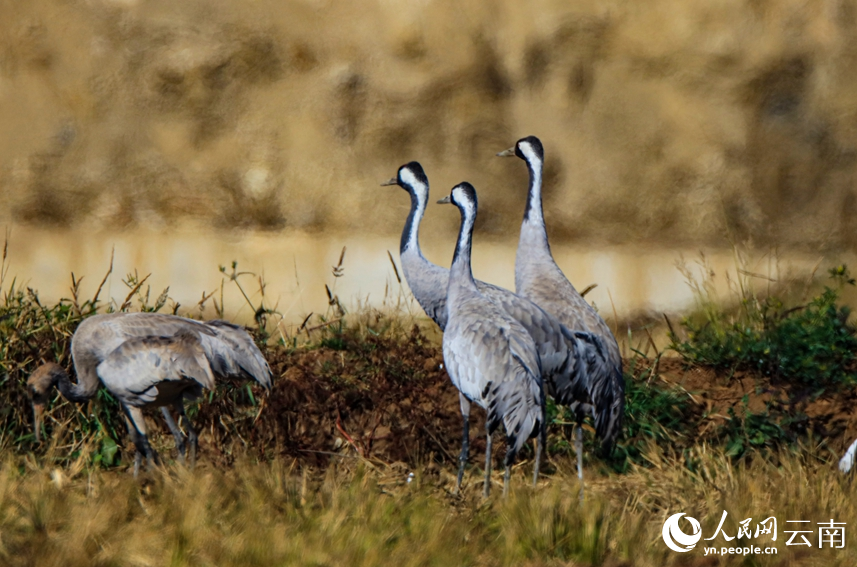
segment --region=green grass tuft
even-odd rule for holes
[[[771,378],[775,382],[806,386],[817,390],[853,385],[857,379],[857,338],[854,327],[849,324],[850,308],[839,303],[840,292],[831,286],[825,288],[808,302],[795,304],[774,296],[761,297],[745,292],[737,310],[729,312],[721,307],[709,305],[700,315],[684,318],[685,339],[672,334],[672,347],[689,362],[728,371],[751,370]],[[844,265],[831,270],[831,275],[843,285],[855,285]]]

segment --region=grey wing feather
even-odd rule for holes
[[[520,254],[522,249],[519,243],[519,253],[516,258],[516,289],[518,293],[531,299],[553,315],[568,328],[576,332],[581,331],[599,339],[599,345],[590,339],[586,348],[597,354],[598,358],[590,360],[589,365],[593,374],[589,379],[592,399],[595,406],[596,429],[604,448],[609,449],[621,429],[624,409],[624,378],[622,372],[622,361],[618,343],[606,323],[576,290],[564,275],[550,255],[549,249],[545,247],[546,254]],[[525,222],[521,230],[521,239],[529,238],[532,243],[543,239],[544,227],[535,228]]]
[[[502,307],[505,312],[525,327],[536,343],[546,373],[550,374],[562,367],[568,354],[568,350],[559,336],[559,322],[535,303],[506,289],[480,281],[476,281],[478,291],[490,300]],[[447,301],[449,270],[430,262],[417,249],[409,249],[402,253],[400,257],[405,278],[415,298],[428,316],[444,331],[448,322]]]
[[[267,389],[271,390],[271,371],[267,362],[261,352],[247,332],[241,327],[222,320],[211,320],[204,324],[214,331],[214,336],[201,336],[201,342],[212,368],[216,374],[228,377],[253,379]]]
[[[535,377],[537,382],[540,382],[540,377],[542,373],[542,366],[538,350],[533,340],[524,328],[518,324],[514,324],[510,329],[505,331],[508,335],[509,346],[509,350],[513,358],[521,364],[526,372]]]
[[[545,385],[548,393],[555,399],[558,404],[566,406],[572,406],[576,404],[589,403],[589,369],[586,364],[584,347],[572,331],[568,330],[565,326],[560,324],[560,335],[567,349],[567,356],[562,367],[547,378]]]
[[[72,342],[72,351],[78,376],[89,363],[94,366],[106,358],[111,352],[130,339],[155,336],[173,336],[183,331],[192,331],[198,335],[212,370],[218,377],[243,378],[254,379],[267,389],[271,389],[271,371],[261,352],[243,327],[219,320],[203,322],[173,315],[154,313],[113,313],[92,316],[82,322],[75,333]]]
[[[530,300],[519,296],[511,291],[489,284],[477,281],[477,287],[483,295],[501,307],[509,316],[520,324],[527,332],[534,342],[541,362],[541,374],[549,378],[556,374],[568,371],[569,358],[572,354],[573,338],[570,346],[567,339],[563,334],[559,321],[536,304]]]
[[[538,432],[542,416],[539,400],[541,396],[538,379],[531,374],[521,365],[516,370],[509,381],[497,383],[490,395],[487,411],[489,424],[496,424],[502,419],[506,433],[507,444],[517,453],[528,439]]]
[[[562,371],[569,355],[569,348],[563,343],[559,328],[559,322],[533,302],[499,286],[477,281],[477,289],[490,300],[497,304],[509,315],[524,326],[537,345],[544,372],[549,375]],[[415,251],[408,250],[400,256],[406,280],[415,298],[428,316],[438,324],[442,331],[446,328],[448,318],[447,307],[447,294],[449,270],[431,263]]]
[[[507,437],[507,445],[514,447],[515,455],[527,440],[538,431],[543,416],[544,396],[541,380],[541,364],[533,342],[513,333],[509,340],[510,353],[514,362],[510,379],[499,384],[494,402],[503,419]],[[491,412],[489,405],[489,420]]]
[[[106,387],[123,402],[136,406],[148,404],[156,401],[160,393],[159,388],[170,388],[169,383],[191,379],[200,387],[210,389],[214,388],[214,376],[197,338],[190,338],[186,336],[173,337],[141,337],[128,340],[108,355],[97,367],[96,372]]]
[[[84,319],[78,327],[72,339],[72,352],[76,362],[79,357],[93,357],[99,362],[103,360],[112,352],[128,339],[161,336],[172,336],[184,329],[191,329],[202,335],[213,335],[213,331],[200,322],[176,316],[156,313],[111,313],[95,315]]]
[[[543,397],[540,374],[541,366],[538,353],[526,330],[495,307],[498,311],[489,314],[484,305],[466,305],[461,307],[444,335],[444,359],[453,382],[466,397],[478,403],[488,411],[488,432],[493,432],[502,420],[507,436],[507,442],[516,452],[537,430],[542,418]]]
[[[598,335],[578,331],[574,333],[581,348],[581,354],[588,378],[587,388],[594,411],[596,433],[601,440],[603,450],[608,453],[620,432],[624,416],[624,379],[621,368],[612,363],[608,352],[602,340]]]

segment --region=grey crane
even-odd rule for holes
[[[585,349],[592,339],[583,333],[577,338],[555,318],[531,301],[503,288],[476,280],[477,289],[486,297],[500,306],[526,329],[536,344],[542,365],[542,379],[548,391],[560,404],[569,405],[573,400],[588,401],[588,391],[586,384]],[[405,278],[417,301],[428,315],[444,331],[447,323],[447,294],[449,270],[427,260],[422,253],[419,242],[419,229],[429,196],[429,182],[421,165],[415,161],[399,167],[396,177],[382,184],[401,186],[411,196],[411,208],[403,230],[400,245],[400,257]],[[545,430],[540,431],[532,483],[537,483],[541,454],[545,439]],[[546,424],[542,419],[541,425],[545,428]]]
[[[121,402],[137,452],[135,459],[135,476],[144,454],[150,465],[158,459],[148,441],[142,408],[159,406],[176,441],[180,456],[184,457],[185,445],[184,436],[171,417],[167,407],[172,406],[185,421],[193,458],[197,447],[197,436],[184,410],[183,400],[198,398],[203,388],[213,388],[215,378],[254,379],[267,389],[271,389],[271,371],[263,356],[247,332],[239,326],[220,320],[202,322],[177,316],[154,313],[112,313],[92,316],[81,322],[72,338],[71,351],[78,382],[74,385],[64,369],[52,362],[39,367],[27,381],[33,398],[35,436],[39,437],[42,412],[52,388],[56,386],[64,397],[72,402],[81,403],[92,398],[101,383]]]
[[[839,462],[839,468],[842,473],[848,473],[852,470],[855,460],[855,455],[857,455],[857,440],[855,440],[849,447]]]
[[[458,490],[469,447],[469,416],[471,403],[476,403],[487,411],[487,438],[484,495],[489,496],[492,443],[492,435],[502,420],[506,432],[507,450],[505,458],[504,497],[508,494],[510,468],[518,451],[530,437],[542,431],[544,416],[544,394],[541,379],[541,363],[535,343],[524,327],[478,290],[471,271],[471,247],[473,227],[477,211],[476,191],[467,181],[453,187],[451,194],[438,203],[453,203],[461,213],[461,225],[449,276],[447,300],[447,323],[443,338],[443,357],[451,380],[461,393],[461,410],[464,421],[461,463],[456,490]]]
[[[602,441],[603,451],[609,453],[621,428],[624,415],[624,382],[621,357],[617,341],[605,322],[577,291],[554,261],[548,241],[543,213],[541,193],[544,153],[540,140],[533,135],[519,140],[514,147],[497,154],[502,157],[516,156],[524,160],[529,170],[529,191],[517,249],[515,269],[516,291],[519,295],[529,298],[554,316],[569,329],[586,332],[592,348],[588,350],[589,390],[590,404],[576,404],[575,409],[577,422],[575,443],[578,454],[578,474],[582,481],[582,431],[580,426],[585,412],[593,412],[597,434]]]

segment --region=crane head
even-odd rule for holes
[[[453,204],[462,209],[472,210],[474,215],[477,204],[477,200],[475,188],[469,183],[465,181],[453,187],[449,195],[437,201],[438,204]]]
[[[65,375],[65,370],[57,364],[53,363],[46,363],[35,370],[31,375],[27,381],[27,386],[32,402],[34,414],[34,434],[36,441],[40,441],[42,414],[49,398],[50,391],[56,383],[61,375]]]
[[[528,136],[517,141],[515,146],[496,154],[499,157],[518,157],[530,163],[537,161],[541,162],[544,158],[544,150],[541,142],[536,136]]]
[[[423,202],[428,198],[429,184],[427,177],[420,163],[413,161],[401,166],[398,170],[397,176],[380,184],[384,186],[398,185],[413,195],[417,196]]]

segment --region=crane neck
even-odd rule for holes
[[[450,286],[455,282],[475,287],[475,282],[472,274],[471,259],[472,237],[476,213],[474,205],[458,205],[461,213],[461,224],[450,272]]]
[[[411,207],[403,229],[400,244],[400,254],[412,249],[421,256],[419,241],[419,227],[425,211],[426,205],[426,199],[420,197],[414,189],[408,188],[408,192],[411,199]]]
[[[542,199],[542,189],[543,163],[539,160],[534,158],[532,161],[529,159],[525,160],[529,174],[529,186],[527,204],[524,215],[524,221],[530,223],[544,227],[544,223]]]
[[[542,161],[537,158],[525,159],[529,173],[529,187],[527,201],[519,239],[518,252],[518,257],[537,256],[551,255],[543,213],[542,196],[542,182],[543,166]]]
[[[63,370],[58,370],[54,373],[52,382],[56,385],[63,397],[72,402],[77,403],[82,403],[91,399],[95,394],[95,389],[87,388],[83,382],[76,384],[72,383],[68,374]]]

